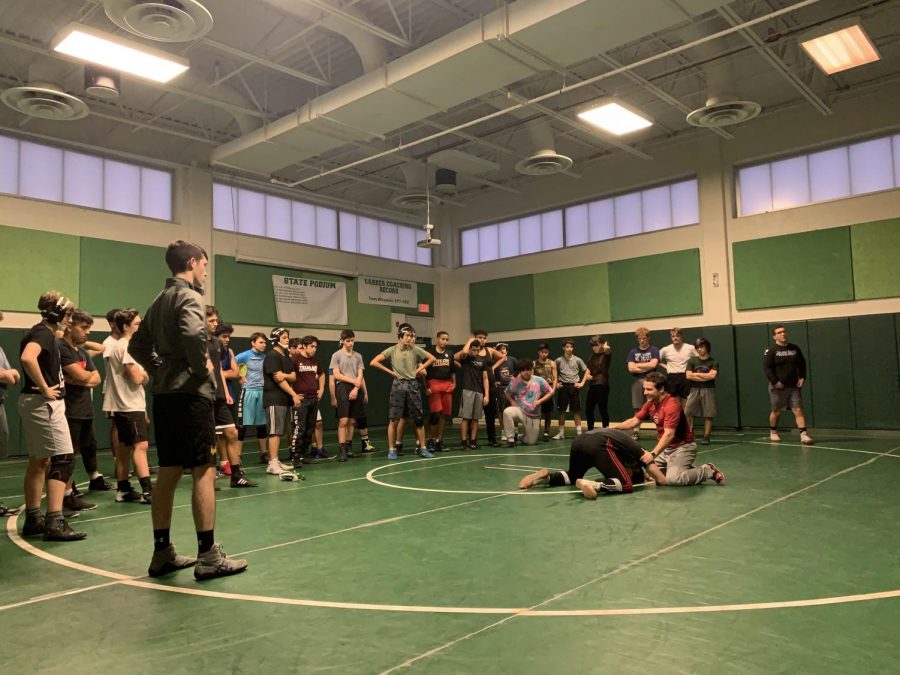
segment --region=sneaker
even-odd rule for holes
[[[780,436],[779,435],[776,431],[770,431],[769,438],[770,442],[780,442],[781,440]]]
[[[544,468],[526,476],[519,482],[519,489],[528,489],[535,486],[547,484],[549,479],[549,470]]]
[[[230,487],[235,488],[251,488],[260,486],[258,482],[247,479],[243,471],[241,471],[236,475],[232,475],[230,483]]]
[[[281,460],[275,460],[282,471],[289,471],[293,469],[294,468],[290,465],[280,461]]]
[[[90,479],[88,489],[91,491],[110,491],[115,489],[115,485],[107,481],[103,475]]]
[[[398,455],[396,451],[392,449],[388,451],[388,459],[390,460],[394,460],[398,459]]]
[[[708,445],[710,444],[710,440],[709,436],[703,436],[700,441],[700,445]]]
[[[543,442],[548,442],[551,440],[550,437],[549,433],[544,433],[542,437]]]
[[[501,438],[500,442],[503,443],[509,442],[506,434],[504,432],[502,435],[501,433]]]
[[[593,500],[597,498],[600,487],[600,483],[584,479],[576,479],[576,487],[580,489],[585,498]]]
[[[562,440],[565,438],[565,434],[564,430],[560,429],[558,433],[551,438],[554,440]]]
[[[62,511],[63,517],[67,519],[72,519],[76,518],[80,516],[80,512],[69,508],[63,505]]]
[[[136,490],[132,489],[127,492],[120,490],[116,490],[116,502],[141,502],[141,493]]]
[[[279,476],[283,471],[279,462],[275,461],[268,463],[265,474]]]
[[[450,450],[440,439],[435,442],[435,450],[439,452],[449,452]]]
[[[43,537],[44,541],[73,541],[82,540],[88,537],[86,533],[77,531],[72,529],[65,518],[57,518],[52,521],[48,520],[44,530]]]
[[[326,461],[335,459],[335,456],[325,451],[324,448],[316,449],[315,458],[319,461]]]
[[[711,477],[717,484],[721,486],[725,485],[725,475],[722,471],[718,470],[714,464],[710,463],[706,466],[708,466],[711,473]]]
[[[366,440],[361,446],[361,453],[369,453],[376,452],[376,447],[369,441],[371,440]]]
[[[415,451],[415,454],[424,458],[433,458],[433,453],[429,449],[425,448],[417,447]]]
[[[583,431],[583,430],[581,426],[577,427],[576,428],[576,436],[578,436],[582,435]]]
[[[22,529],[21,536],[24,537],[31,537],[43,535],[45,531],[45,517],[42,513],[35,516],[29,516],[27,515]]]
[[[807,432],[801,432],[800,436],[800,440],[802,444],[807,445],[813,445],[814,443],[813,439],[809,436]]]
[[[187,556],[178,555],[175,550],[174,545],[170,544],[166,549],[159,551],[154,551],[151,560],[148,570],[148,576],[153,577],[158,577],[183,569],[196,565],[198,559]]]
[[[248,566],[247,561],[229,558],[225,554],[220,544],[216,543],[210,550],[198,556],[194,570],[194,577],[198,580],[202,580],[231,575],[243,572]]]
[[[98,505],[84,501],[79,495],[73,494],[64,497],[63,504],[66,508],[76,511],[83,511],[96,509]]]
[[[10,517],[20,514],[24,509],[24,504],[17,507],[7,507],[0,502],[0,517]]]
[[[311,465],[320,463],[315,455],[311,453],[306,453],[301,456],[302,464],[307,464]]]
[[[623,493],[623,486],[620,480],[616,478],[611,479],[606,479],[598,483],[599,489],[601,492],[610,493]]]

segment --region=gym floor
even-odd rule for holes
[[[372,435],[381,452],[342,464],[328,462],[307,468],[305,481],[289,483],[264,475],[262,465],[248,469],[260,488],[238,491],[219,480],[217,536],[227,553],[250,561],[244,574],[197,584],[189,569],[158,581],[144,577],[152,548],[149,506],[114,503],[112,493],[87,495],[100,506],[72,523],[90,534],[84,542],[57,544],[19,538],[22,517],[7,519],[7,533],[0,537],[0,618],[3,634],[0,663],[2,673],[86,673],[108,668],[135,673],[229,672],[450,673],[658,672],[663,673],[900,673],[900,497],[900,435],[816,434],[816,447],[800,447],[795,432],[774,446],[761,431],[717,435],[697,461],[713,461],[727,474],[728,484],[680,488],[637,487],[635,494],[587,501],[573,488],[516,490],[519,479],[536,466],[566,468],[569,440],[535,446],[445,453],[425,461],[408,454],[388,464],[383,432]],[[196,553],[190,510],[190,480],[184,479],[177,495],[172,539],[182,553]],[[0,498],[8,505],[20,503],[22,460],[0,461]],[[255,441],[245,444],[246,458],[255,463]],[[101,469],[110,469],[111,457],[104,450]]]

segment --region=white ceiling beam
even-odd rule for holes
[[[314,75],[308,74],[267,59],[252,54],[217,41],[206,38],[202,38],[200,42],[205,45],[222,52],[265,67],[301,80],[322,87],[330,87],[331,83],[327,80]]]
[[[352,14],[334,6],[325,0],[300,0],[303,2],[331,15],[338,17],[347,22],[386,41],[407,49],[412,48],[412,43],[404,37],[396,35],[380,27],[362,19]]]

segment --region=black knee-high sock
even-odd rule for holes
[[[202,554],[210,551],[214,543],[214,530],[210,530],[206,531],[197,531],[198,549],[198,553]]]

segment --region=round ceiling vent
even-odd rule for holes
[[[519,173],[532,176],[544,176],[559,173],[568,169],[573,165],[573,160],[566,156],[553,152],[541,152],[518,162],[515,166],[515,170]]]
[[[90,111],[86,103],[77,97],[67,93],[55,85],[41,84],[32,84],[7,89],[0,93],[0,100],[9,107],[28,116],[57,121],[71,121],[86,117]]]
[[[699,127],[715,128],[735,125],[749,120],[757,116],[761,110],[761,106],[757,102],[730,100],[711,103],[688,114],[686,120],[689,124]]]
[[[433,194],[427,194],[424,192],[407,193],[396,196],[391,201],[392,204],[399,207],[409,209],[416,209],[425,208],[429,203],[433,206],[438,204],[440,201],[439,197]]]
[[[162,42],[184,42],[198,39],[210,31],[213,24],[213,16],[198,0],[104,0],[104,8],[107,15],[118,26],[138,36]]]

